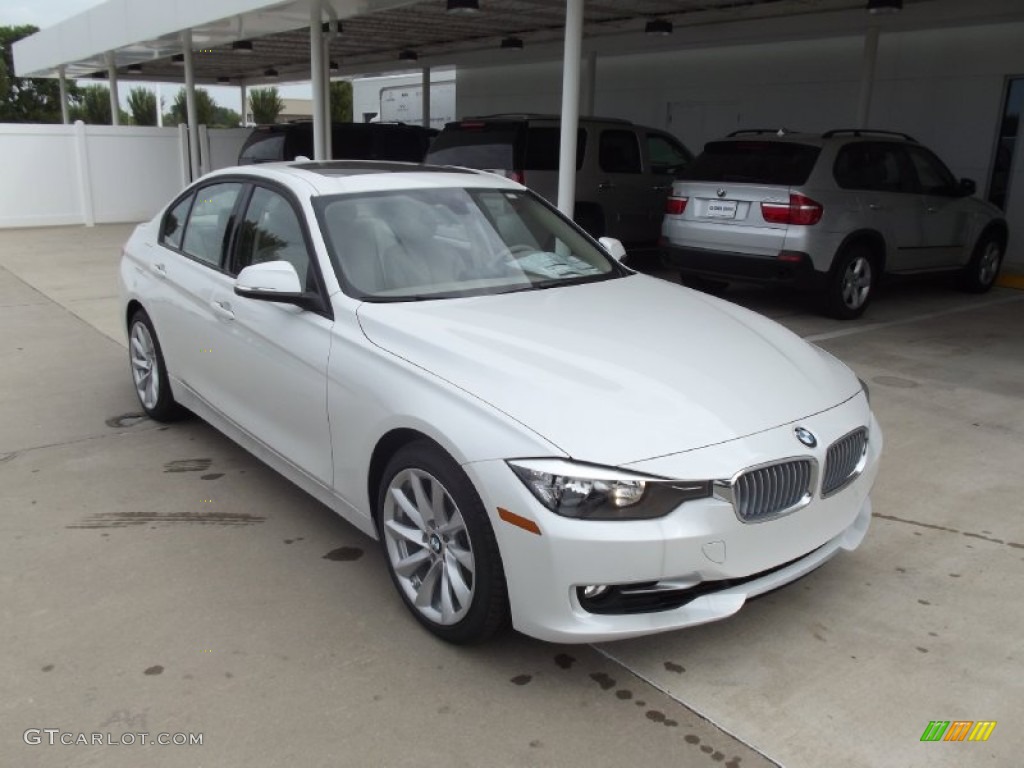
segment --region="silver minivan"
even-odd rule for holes
[[[693,276],[722,284],[732,280],[787,283],[819,292],[828,314],[843,319],[859,316],[865,309],[882,273],[909,274],[942,271],[957,272],[960,287],[978,293],[989,289],[995,282],[1007,246],[1008,228],[999,208],[974,197],[975,182],[956,178],[934,153],[904,134],[863,130],[838,130],[819,135],[754,130],[735,132],[724,140],[710,142],[672,187],[663,222],[662,257],[665,265],[680,270],[685,278]]]
[[[594,237],[609,236],[627,243],[655,243],[659,237],[665,202],[673,182],[694,157],[678,139],[665,132],[617,119],[580,117],[577,141],[575,221]],[[506,114],[467,118],[448,124],[433,141],[424,163],[460,166],[497,172],[524,184],[554,204],[557,200],[560,124],[558,116],[526,114]]]

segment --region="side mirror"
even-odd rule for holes
[[[959,182],[958,188],[957,188],[960,195],[965,197],[974,195],[976,192],[976,182],[972,179],[966,178],[962,178]]]
[[[250,299],[281,303],[290,303],[305,309],[316,309],[321,305],[317,294],[304,293],[294,266],[288,261],[272,261],[252,265],[244,268],[235,279],[234,293],[239,296]]]
[[[610,256],[617,261],[621,262],[627,255],[625,248],[619,240],[615,238],[605,237],[601,237],[598,241]]]

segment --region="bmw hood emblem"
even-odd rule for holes
[[[809,448],[813,448],[817,446],[817,440],[814,434],[809,430],[803,427],[795,427],[794,432],[798,440],[804,445]]]

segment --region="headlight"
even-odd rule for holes
[[[524,459],[507,462],[510,468],[545,507],[560,515],[574,518],[628,520],[657,518],[666,515],[685,501],[709,497],[712,485],[710,481],[681,481],[664,479],[613,468],[581,464],[559,459]]]
[[[869,405],[870,405],[870,393],[869,388],[866,382],[858,377],[858,380],[861,386],[863,393],[864,393]]]

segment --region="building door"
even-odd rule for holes
[[[1000,122],[987,199],[1005,211],[1007,206],[1014,168],[1014,157],[1020,150],[1018,138],[1020,134],[1022,109],[1024,109],[1024,77],[1009,79]]]

